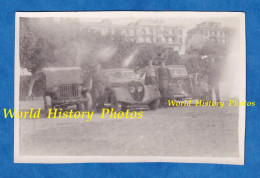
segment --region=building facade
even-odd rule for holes
[[[124,36],[125,40],[129,40],[138,43],[149,43],[160,44],[166,47],[172,48],[172,50],[181,53],[185,53],[185,28],[178,26],[171,26],[167,25],[161,21],[157,20],[156,21],[146,20],[141,20],[136,22],[130,23],[127,25],[113,25],[109,20],[104,20],[98,23],[88,23],[88,29],[98,31],[102,36],[109,35],[119,35]]]
[[[211,22],[207,21],[199,24],[194,28],[188,31],[187,32],[186,45],[186,49],[195,48],[200,48],[208,42],[216,42],[221,43],[224,45],[228,45],[230,42],[232,33],[232,29],[226,27],[222,27],[221,24],[222,23],[215,22]]]

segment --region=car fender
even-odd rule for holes
[[[133,104],[137,103],[133,98],[130,92],[126,88],[122,87],[117,87],[119,88],[113,88],[112,90],[114,93],[118,101],[124,103],[128,103]]]

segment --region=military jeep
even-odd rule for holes
[[[76,106],[77,111],[78,110],[83,110],[88,108],[89,100],[90,100],[87,93],[88,89],[86,85],[85,87],[84,80],[84,79],[82,75],[81,68],[79,67],[65,67],[63,68],[44,68],[43,71],[45,84],[44,101],[44,107],[46,112],[48,113],[49,108],[60,108],[65,109],[69,106]]]
[[[148,105],[150,109],[154,110],[159,107],[161,95],[157,87],[152,85],[145,85],[139,81],[137,76],[132,69],[121,68],[123,69],[107,69],[102,71],[103,78],[105,79],[105,88],[106,104],[110,105],[109,107],[113,108],[114,110],[118,111],[122,110],[123,111],[130,107],[135,108],[142,107],[140,106]]]

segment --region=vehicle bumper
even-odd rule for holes
[[[88,98],[71,98],[67,99],[62,99],[56,100],[52,100],[52,104],[70,104],[82,102],[87,102],[88,100]]]

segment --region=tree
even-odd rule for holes
[[[225,56],[227,52],[227,48],[228,49],[226,45],[220,42],[214,41],[215,42],[211,41],[207,41],[202,47],[202,48],[198,50],[200,55],[209,55],[218,56],[222,55],[220,56]]]
[[[47,61],[48,62],[53,62],[53,52],[54,46],[46,39],[40,36],[40,34],[32,29],[30,29],[28,19],[23,19],[21,20],[20,39],[20,48],[19,52],[20,56],[20,63],[21,67],[26,68],[32,74],[31,77],[29,84],[27,98],[31,96],[34,83],[37,80],[41,77],[41,71],[44,66],[46,66]]]
[[[198,45],[194,45],[187,49],[185,58],[186,64],[189,68],[190,71],[194,73],[201,72],[205,71],[206,66],[207,66],[205,61],[202,60],[202,56],[208,57],[206,56],[211,56],[217,59],[222,60],[226,56],[228,48],[227,44],[224,44],[220,42],[216,41],[206,41],[202,46]],[[220,63],[222,62],[221,60]]]

